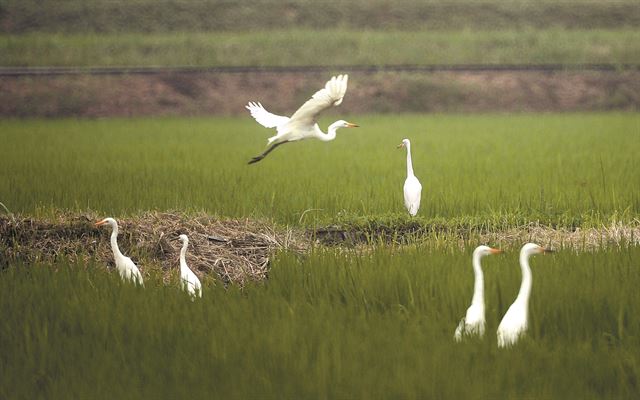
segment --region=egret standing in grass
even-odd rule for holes
[[[485,312],[484,289],[484,282],[483,273],[480,261],[482,257],[493,254],[500,254],[501,250],[482,245],[477,247],[474,251],[472,257],[472,263],[475,277],[474,282],[474,291],[471,304],[467,309],[465,317],[462,318],[454,334],[455,341],[461,341],[463,336],[472,335],[477,335],[481,337],[484,335],[485,327]]]
[[[319,114],[324,110],[341,104],[347,89],[348,75],[339,75],[331,78],[326,84],[324,88],[318,91],[293,114],[290,118],[273,114],[267,111],[260,103],[250,102],[246,107],[257,122],[267,128],[276,128],[278,134],[268,139],[268,147],[266,151],[250,160],[249,165],[258,162],[264,158],[277,147],[285,143],[307,139],[314,138],[324,141],[330,141],[335,139],[337,129],[358,127],[358,125],[342,120],[337,121],[329,125],[327,134],[322,131],[317,123]]]
[[[144,286],[142,275],[136,265],[130,258],[123,255],[120,250],[117,242],[118,230],[118,225],[115,219],[111,218],[106,218],[95,223],[96,226],[101,226],[107,224],[111,226],[112,230],[111,237],[110,239],[116,267],[122,279],[126,281],[133,281]]]
[[[187,291],[191,296],[196,297],[202,297],[202,288],[201,283],[197,276],[191,270],[188,266],[186,260],[186,253],[189,241],[186,235],[183,234],[179,236],[179,240],[182,242],[182,246],[180,254],[180,270],[181,282],[183,289]]]
[[[396,147],[401,148],[406,148],[407,152],[407,177],[405,181],[403,190],[404,192],[404,198],[405,206],[411,216],[416,216],[420,206],[422,185],[414,174],[412,163],[410,143],[409,139],[404,138],[399,146]]]
[[[528,325],[528,306],[532,285],[532,275],[529,263],[530,256],[553,251],[550,249],[544,248],[536,244],[528,243],[521,248],[519,259],[522,272],[522,280],[520,289],[517,297],[513,304],[508,309],[499,325],[497,332],[497,341],[499,347],[509,347],[515,344],[522,335],[526,332]]]

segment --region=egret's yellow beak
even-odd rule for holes
[[[354,123],[347,122],[347,127],[350,128],[358,127],[360,126]]]
[[[503,252],[501,249],[499,249],[491,248],[490,251],[491,254],[499,254]]]
[[[551,253],[556,251],[550,248],[541,248],[542,252],[545,253]]]
[[[102,219],[104,220],[97,221],[95,224],[95,226],[100,226],[106,223],[106,219]]]
[[[401,143],[398,145],[397,146],[398,149],[401,148],[405,147],[404,143]]]

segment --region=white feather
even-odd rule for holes
[[[497,339],[498,347],[509,347],[517,343],[521,337],[525,334],[528,328],[528,306],[532,285],[532,273],[529,264],[529,259],[531,255],[544,253],[551,250],[543,248],[537,244],[531,243],[527,243],[521,248],[519,259],[522,275],[522,280],[520,289],[516,299],[506,312],[499,325],[497,332]]]
[[[186,252],[188,245],[189,241],[187,236],[183,234],[179,236],[179,240],[183,243],[180,254],[180,271],[181,281],[183,289],[187,291],[193,298],[198,297],[202,297],[202,287],[201,283],[199,279],[188,266],[186,260]]]
[[[263,107],[261,103],[249,102],[247,106],[245,106],[250,112],[253,118],[259,123],[263,126],[267,128],[276,128],[285,124],[289,121],[289,117],[280,116],[269,112]]]
[[[246,107],[257,122],[268,128],[277,128],[277,134],[267,140],[269,144],[301,140],[309,138],[315,138],[326,141],[332,140],[335,136],[335,129],[344,127],[343,120],[339,125],[336,121],[328,134],[324,134],[317,124],[319,114],[330,107],[340,105],[347,90],[348,75],[333,76],[328,82],[307,101],[289,118],[273,114],[265,110],[261,103],[250,102]]]
[[[405,183],[403,189],[405,206],[411,216],[415,216],[420,208],[421,195],[422,185],[415,176],[410,176],[406,178]]]
[[[293,114],[288,124],[289,126],[294,125],[304,127],[310,127],[316,124],[318,116],[321,112],[333,106],[337,106],[341,104],[347,89],[348,79],[348,75],[339,75],[333,77],[326,83],[324,88],[318,91]]]
[[[407,177],[403,187],[404,203],[407,210],[411,216],[415,216],[420,208],[422,186],[417,177],[414,175],[411,154],[411,145],[410,140],[405,138],[398,147],[402,147],[406,148],[407,156],[406,164],[407,168]]]

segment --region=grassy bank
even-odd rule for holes
[[[300,27],[319,29],[347,28],[354,29],[473,29],[546,28],[550,27],[571,28],[600,28],[637,27],[640,23],[640,11],[633,0],[611,0],[605,1],[583,0],[560,1],[538,0],[481,1],[465,0],[443,0],[390,2],[386,0],[329,1],[292,0],[285,2],[270,0],[232,2],[223,0],[186,1],[180,0],[90,1],[72,0],[59,1],[49,0],[5,0],[0,15],[0,29],[6,32],[19,33],[38,31],[43,32],[163,32],[188,31],[233,31],[295,28]]]
[[[166,287],[159,278],[148,277],[144,290],[121,284],[116,273],[106,273],[102,266],[52,266],[12,267],[0,272],[0,311],[4,319],[0,327],[0,396],[4,398],[146,398],[150,397],[281,398],[317,397],[322,398],[521,398],[637,398],[640,369],[636,358],[640,349],[638,316],[640,275],[634,261],[640,257],[637,247],[580,254],[565,252],[535,258],[530,333],[513,351],[498,351],[494,332],[502,315],[517,293],[520,277],[516,250],[484,260],[488,330],[485,339],[456,345],[451,336],[470,299],[473,285],[469,251],[426,248],[380,249],[366,255],[317,252],[304,259],[282,253],[274,263],[268,283],[248,286],[243,292],[207,284],[202,301],[192,302],[178,290],[174,280]]]
[[[391,32],[359,30],[280,30],[268,32],[231,32],[151,34],[48,34],[0,35],[0,65],[5,66],[173,66],[180,65],[203,66],[244,66],[351,65],[446,64],[529,64],[552,63],[568,64],[585,63],[640,63],[640,32],[635,29],[607,30],[565,30],[552,28],[544,30],[426,31],[397,31]]]
[[[405,176],[405,153],[395,148],[404,136],[411,138],[415,173],[423,183],[422,204],[418,217],[426,220],[441,219],[511,226],[537,221],[556,226],[574,227],[606,223],[612,218],[629,221],[637,217],[640,205],[636,184],[639,180],[637,114],[528,114],[467,116],[441,115],[352,116],[345,119],[359,123],[362,128],[339,131],[337,140],[330,143],[311,141],[284,145],[259,164],[245,165],[250,158],[262,151],[270,132],[249,118],[181,119],[33,120],[6,120],[0,122],[0,141],[4,144],[0,161],[0,199],[12,212],[54,216],[59,209],[78,210],[90,209],[113,216],[134,214],[151,209],[163,210],[204,211],[218,216],[267,218],[285,224],[315,225],[350,219],[405,216],[401,192]],[[333,118],[327,117],[320,124],[325,127]]]

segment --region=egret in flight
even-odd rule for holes
[[[412,164],[411,152],[409,139],[405,139],[396,147],[401,148],[405,147],[407,151],[407,177],[405,181],[403,190],[404,192],[404,198],[405,206],[411,216],[415,216],[419,209],[420,205],[422,185],[414,174]]]
[[[522,280],[520,289],[517,298],[507,311],[499,325],[497,332],[497,337],[498,347],[509,347],[516,343],[521,336],[526,332],[528,324],[528,304],[530,296],[532,284],[532,275],[529,263],[530,256],[553,251],[550,249],[544,248],[536,244],[528,243],[521,248],[519,259],[522,272]]]
[[[186,235],[183,234],[179,236],[179,240],[182,242],[182,246],[180,254],[180,273],[182,285],[183,289],[187,291],[191,296],[196,297],[202,297],[202,288],[201,283],[197,276],[191,271],[186,262],[186,253],[189,241]]]
[[[115,219],[111,218],[106,218],[95,223],[96,226],[101,226],[106,224],[110,225],[112,229],[111,238],[111,245],[114,256],[116,268],[123,280],[128,281],[130,280],[144,286],[142,276],[139,270],[135,264],[130,258],[123,255],[120,250],[117,243],[118,229],[118,225]]]
[[[474,251],[472,257],[472,263],[475,277],[474,286],[474,291],[470,307],[467,309],[465,317],[462,318],[454,333],[454,339],[461,342],[463,335],[479,335],[481,338],[484,334],[485,328],[485,313],[484,290],[484,282],[483,273],[480,261],[482,257],[493,254],[498,254],[502,252],[501,250],[482,245],[477,247]]]
[[[347,89],[348,75],[339,75],[331,78],[326,84],[324,88],[318,91],[293,114],[290,118],[269,113],[259,102],[249,102],[246,107],[257,122],[267,128],[276,128],[277,134],[268,139],[268,147],[266,151],[250,160],[249,164],[256,163],[264,158],[277,147],[285,143],[307,139],[314,138],[324,141],[330,141],[335,139],[337,129],[358,127],[358,125],[342,120],[337,121],[329,125],[327,134],[322,131],[317,123],[319,114],[324,110],[341,104]]]

